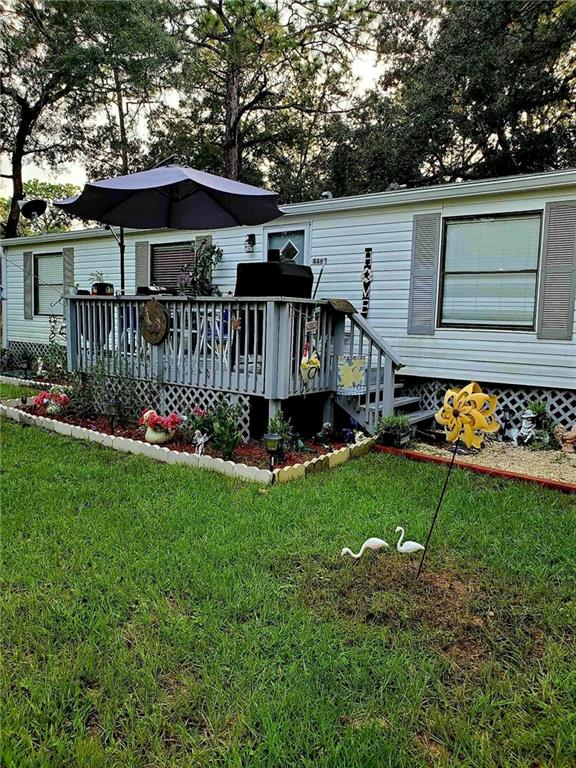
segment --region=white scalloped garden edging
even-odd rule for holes
[[[14,406],[21,404],[19,400],[11,400],[0,403],[0,413],[13,421],[29,426],[33,426],[77,439],[91,441],[113,449],[137,455],[143,455],[158,461],[174,464],[182,464],[192,467],[212,471],[269,486],[273,482],[284,483],[326,470],[343,463],[352,457],[361,456],[370,450],[375,443],[375,438],[368,438],[349,447],[345,447],[305,462],[274,470],[274,472],[256,467],[212,457],[171,450],[165,446],[154,445],[141,441],[108,434],[44,417],[31,414]]]

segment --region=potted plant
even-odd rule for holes
[[[139,422],[141,426],[146,427],[145,440],[152,444],[163,444],[169,442],[174,436],[176,430],[182,422],[181,418],[175,413],[165,417],[158,415],[156,411],[149,409],[144,412]]]
[[[397,447],[403,447],[408,444],[412,436],[412,425],[408,416],[404,414],[391,414],[379,420],[378,427],[379,436],[378,441],[380,444]]]
[[[111,283],[106,281],[102,271],[95,271],[89,275],[93,281],[91,288],[91,294],[101,296],[114,296],[114,285]]]

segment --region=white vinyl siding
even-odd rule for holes
[[[35,284],[34,315],[62,315],[62,303],[61,299],[63,292],[63,260],[62,253],[54,254],[36,254],[34,258],[35,266]]]
[[[482,218],[467,220],[446,220],[445,227],[444,261],[441,285],[441,324],[446,326],[503,327],[534,328],[541,219],[540,213],[522,216]]]
[[[373,273],[368,320],[398,353],[405,365],[401,374],[459,382],[472,379],[485,382],[576,390],[576,335],[570,340],[538,339],[536,332],[527,329],[469,328],[437,327],[434,336],[407,335],[412,235],[415,215],[438,213],[449,219],[521,214],[527,211],[543,212],[547,202],[576,199],[576,188],[572,185],[559,189],[496,194],[374,208],[299,214],[297,206],[288,206],[280,226],[256,226],[232,228],[212,231],[214,244],[223,249],[223,261],[215,268],[213,281],[223,294],[234,290],[237,263],[266,261],[268,233],[276,231],[306,230],[306,262],[312,266],[316,286],[323,260],[327,260],[318,289],[317,297],[347,297],[359,310],[362,305],[362,277],[365,247],[373,248]],[[24,319],[22,254],[33,248],[56,251],[73,242],[75,250],[74,279],[82,288],[91,288],[90,273],[100,268],[110,281],[119,287],[119,255],[117,245],[109,234],[88,231],[79,236],[47,236],[46,242],[31,243],[24,238],[4,246],[9,262],[5,262],[5,317],[6,339],[46,343],[48,338],[48,317],[36,316],[31,320]],[[126,232],[126,280],[128,294],[135,288],[135,244],[144,240],[152,246],[195,239],[196,232],[163,230],[156,232]],[[253,253],[245,253],[244,243],[248,233],[256,234],[256,244]]]

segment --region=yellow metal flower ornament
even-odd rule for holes
[[[460,390],[447,390],[442,408],[435,415],[436,421],[445,428],[446,437],[449,442],[455,442],[460,438],[468,448],[480,448],[486,433],[495,433],[501,425],[496,421],[494,414],[497,404],[497,396],[483,393],[479,385],[475,382],[471,382]]]

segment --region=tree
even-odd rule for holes
[[[11,172],[3,176],[12,180],[13,193],[5,229],[6,237],[16,237],[20,212],[17,202],[23,198],[23,164],[25,157],[48,162],[53,161],[65,148],[70,149],[62,134],[63,105],[74,90],[85,87],[90,71],[90,54],[80,46],[76,26],[76,3],[39,4],[30,0],[18,0],[4,13],[1,45],[2,65],[2,98],[0,112],[0,133],[3,151],[9,153]]]
[[[189,54],[184,63],[180,87],[183,93],[178,110],[156,114],[151,125],[154,157],[164,154],[173,146],[193,162],[201,158],[203,166],[236,179],[259,181],[264,176],[278,176],[284,153],[292,154],[291,170],[300,164],[302,168],[291,181],[292,196],[301,194],[305,166],[312,155],[314,142],[321,135],[327,116],[341,108],[351,86],[350,59],[369,23],[368,3],[355,0],[308,1],[282,0],[274,4],[260,0],[206,0],[189,6],[181,21],[181,30],[186,37]],[[276,174],[270,172],[270,162],[279,162]]]
[[[27,159],[54,166],[59,160],[85,155],[101,158],[107,155],[120,158],[120,169],[128,168],[130,152],[139,157],[141,146],[134,139],[133,124],[138,118],[139,108],[159,86],[162,74],[173,64],[168,43],[169,36],[165,23],[172,5],[162,0],[120,0],[110,3],[99,0],[14,0],[3,16],[2,40],[0,50],[2,57],[2,98],[0,116],[0,134],[3,149],[10,157],[11,172],[4,176],[12,180],[13,194],[5,229],[6,237],[15,236],[18,228],[19,212],[18,202],[23,196],[23,163]],[[107,112],[111,103],[117,105],[116,121]],[[127,115],[132,98],[137,105],[128,121]],[[98,164],[90,162],[90,169]]]
[[[24,199],[30,200],[41,199],[48,201],[47,211],[35,222],[21,217],[18,223],[17,236],[28,236],[43,233],[53,233],[71,230],[72,221],[71,217],[63,211],[49,204],[56,200],[62,199],[79,193],[79,188],[72,184],[59,184],[44,182],[37,179],[33,179],[23,184]],[[0,198],[0,221],[6,221],[11,202],[10,198]]]
[[[380,28],[379,53],[386,66],[378,90],[358,105],[356,120],[344,124],[344,141],[336,148],[330,162],[332,176],[340,190],[351,191],[358,181],[353,172],[342,178],[346,169],[360,168],[361,191],[381,189],[391,182],[412,184],[509,175],[570,166],[576,164],[575,68],[576,4],[574,0],[551,2],[544,0],[493,2],[481,0],[409,0],[384,2]]]

